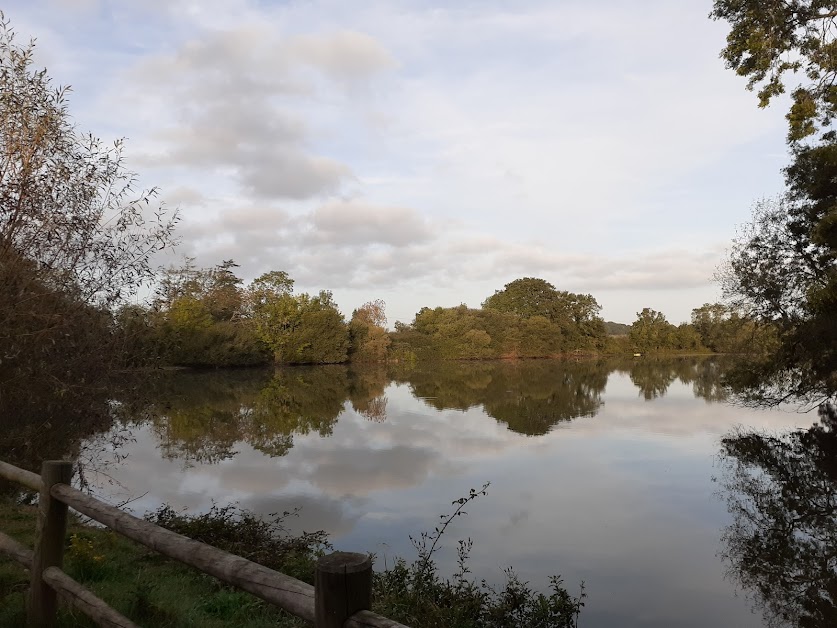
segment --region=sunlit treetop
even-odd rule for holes
[[[834,130],[828,130],[837,112],[837,2],[820,0],[716,0],[710,18],[727,20],[731,26],[727,43],[721,54],[727,66],[748,79],[748,89],[757,90],[761,107],[766,107],[776,97],[786,92],[787,72],[801,79],[791,92],[792,106],[786,117],[789,122],[788,142],[794,143],[822,131],[824,139],[834,139],[837,134]]]

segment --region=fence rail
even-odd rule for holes
[[[31,580],[27,617],[30,627],[39,628],[51,626],[55,620],[57,596],[92,619],[97,625],[118,628],[135,628],[135,624],[120,614],[61,570],[66,534],[67,508],[71,508],[123,535],[157,552],[231,584],[321,628],[408,628],[399,623],[371,612],[372,563],[367,555],[337,551],[318,560],[314,586],[238,556],[168,530],[105,503],[71,487],[72,464],[64,461],[48,461],[43,463],[41,476],[0,461],[0,477],[40,492],[35,551],[29,550],[0,531],[0,553],[9,556],[31,571]]]

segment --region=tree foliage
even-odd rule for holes
[[[775,355],[742,373],[739,381],[749,399],[762,403],[778,403],[793,396],[817,402],[837,396],[837,252],[837,133],[830,128],[837,110],[837,5],[817,0],[770,1],[746,0],[716,0],[711,16],[731,23],[726,48],[721,52],[730,68],[749,79],[749,88],[758,87],[762,107],[784,91],[788,72],[803,77],[792,93],[788,139],[794,161],[785,170],[787,191],[781,198],[757,205],[752,222],[734,242],[728,265],[720,273],[726,296],[739,308],[764,322],[777,325],[779,340]]]
[[[136,175],[125,168],[122,141],[109,145],[75,127],[68,109],[68,88],[53,86],[46,71],[33,68],[34,43],[19,45],[7,20],[0,13],[0,391],[0,414],[38,414],[44,420],[52,414],[86,413],[86,395],[100,395],[108,378],[122,365],[123,340],[115,331],[112,312],[154,277],[153,254],[172,245],[176,214],[153,206],[156,190],[136,190]]]
[[[380,299],[366,303],[353,312],[349,325],[350,339],[350,353],[352,361],[379,362],[386,361],[391,341],[387,329],[386,306],[384,301]]]
[[[606,334],[604,322],[599,315],[601,308],[597,301],[590,294],[577,294],[565,291],[559,291],[551,284],[543,279],[528,277],[512,281],[486,299],[482,305],[483,309],[491,309],[515,314],[524,319],[541,317],[563,329],[567,341],[578,346],[572,348],[588,348],[601,345]]]
[[[554,357],[566,352],[601,350],[605,345],[607,334],[604,323],[598,314],[600,307],[592,296],[559,291],[543,279],[525,278],[511,282],[486,299],[481,309],[468,308],[465,304],[450,308],[421,308],[410,325],[397,324],[393,339],[393,353],[398,356],[410,356],[425,359],[478,359]]]
[[[122,301],[155,276],[152,254],[170,245],[175,216],[160,207],[149,216],[147,210],[156,195],[156,190],[136,191],[136,175],[125,168],[122,140],[108,146],[92,135],[80,133],[73,124],[67,106],[68,87],[53,88],[46,71],[33,69],[34,44],[18,46],[8,22],[0,15],[0,218],[0,254],[5,264],[14,264],[17,258],[26,261],[35,278],[55,290],[66,292],[86,304],[111,306]]]
[[[233,270],[238,266],[232,259],[210,268],[196,268],[192,259],[187,259],[182,266],[169,268],[162,278],[152,310],[148,314],[161,360],[174,364],[198,366],[223,366],[261,364],[272,361],[297,364],[346,362],[348,355],[349,330],[330,292],[322,291],[315,296],[293,293],[294,282],[285,271],[271,271],[263,274],[245,286]]]
[[[645,308],[637,314],[637,318],[628,331],[627,341],[632,351],[644,353],[675,352],[700,352],[706,350],[696,329],[691,325],[686,323],[676,326],[668,322],[664,314],[651,308]],[[612,339],[610,345],[618,347],[623,344],[619,339]]]
[[[273,352],[277,362],[304,364],[309,363],[341,363],[348,359],[349,333],[343,317],[336,305],[330,292],[324,291],[313,297],[305,293],[293,295],[286,274],[273,272],[261,276],[252,283],[250,302],[257,335]]]
[[[629,334],[629,339],[639,351],[646,352],[667,347],[671,344],[671,337],[674,333],[674,326],[666,320],[665,315],[651,308],[645,308],[637,314],[637,319],[632,325]]]
[[[775,326],[770,324],[759,324],[757,318],[743,315],[733,307],[721,303],[707,304],[692,310],[692,326],[701,345],[716,353],[761,354],[771,351],[775,348]]]
[[[730,24],[726,47],[720,53],[728,67],[748,80],[747,87],[751,90],[758,88],[759,107],[767,107],[772,100],[786,91],[785,79],[787,74],[803,77],[802,82],[791,89],[792,105],[787,117],[789,124],[789,141],[796,142],[830,126],[837,111],[837,45],[835,41],[837,6],[829,0],[715,0],[711,18],[727,20]]]

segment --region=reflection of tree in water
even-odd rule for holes
[[[632,382],[639,390],[640,395],[646,400],[651,400],[665,395],[669,387],[677,378],[674,361],[645,358],[634,361],[630,369],[629,376]]]
[[[533,436],[546,434],[554,425],[579,417],[593,417],[603,404],[602,395],[605,389],[610,370],[605,363],[596,361],[550,364],[538,361],[517,363],[514,368],[501,370],[490,388],[486,390],[484,405],[487,414],[507,424],[511,431]]]
[[[386,387],[391,380],[409,385],[413,394],[435,409],[465,409],[482,406],[487,413],[520,434],[543,435],[555,424],[577,417],[594,415],[600,407],[608,374],[615,368],[629,374],[641,390],[655,390],[661,395],[665,387],[653,382],[670,382],[677,378],[692,385],[696,395],[711,400],[723,399],[721,376],[726,367],[716,358],[706,360],[678,359],[643,361],[581,361],[539,360],[476,362],[444,362],[415,365],[383,364],[265,369],[165,372],[154,377],[128,377],[117,387],[92,393],[88,402],[35,421],[30,418],[15,422],[14,413],[5,418],[0,434],[0,458],[37,471],[41,460],[66,456],[88,458],[106,450],[114,453],[112,443],[101,442],[102,436],[124,438],[126,429],[149,422],[159,439],[164,457],[212,464],[235,456],[237,443],[248,443],[269,456],[285,455],[293,445],[293,435],[311,433],[329,435],[347,399],[356,412],[375,422],[387,420]]]
[[[161,449],[166,457],[206,463],[214,463],[235,456],[234,446],[238,442],[246,442],[256,449],[270,456],[285,455],[293,445],[293,435],[315,432],[323,436],[329,436],[347,398],[348,382],[346,367],[336,365],[320,367],[295,367],[274,371],[249,371],[214,373],[183,373],[167,378],[166,389],[157,392],[158,401],[151,411],[153,425],[161,441]]]
[[[0,459],[39,474],[42,460],[71,458],[89,470],[99,470],[120,456],[120,446],[131,437],[125,417],[132,414],[143,405],[139,400],[146,382],[145,378],[136,376],[109,383],[109,387],[80,387],[65,399],[40,396],[41,390],[34,386],[30,391],[32,397],[19,406],[14,395],[4,396],[6,390],[0,391],[3,402],[0,406]],[[0,492],[18,492],[20,486],[0,480]],[[39,399],[45,399],[39,412],[33,412],[32,406]]]
[[[797,430],[781,436],[740,432],[724,438],[721,451],[724,468],[721,484],[734,522],[724,531],[722,556],[728,563],[730,573],[749,591],[772,625],[788,624],[805,628],[820,628],[837,625],[837,413],[833,407],[821,410],[821,423],[807,430]]]
[[[278,370],[267,386],[261,390],[250,411],[246,414],[242,432],[243,439],[262,452],[272,456],[285,455],[293,445],[293,434],[302,435],[315,432],[324,437],[331,435],[333,427],[344,407],[348,389],[347,368],[339,365],[315,367],[297,367]]]
[[[733,360],[721,358],[714,358],[700,361],[696,363],[692,382],[693,390],[695,397],[704,399],[708,402],[720,402],[725,401],[730,397],[723,378],[724,373],[728,371]]]
[[[601,396],[604,391],[610,370],[606,362],[594,361],[571,362],[550,360],[527,360],[527,361],[471,363],[467,362],[439,363],[430,368],[416,369],[406,376],[415,395],[437,409],[466,409],[479,405],[483,406],[487,414],[508,425],[510,430],[527,435],[543,435],[557,423],[578,417],[595,415],[603,403]]]
[[[348,371],[349,388],[348,393],[353,409],[361,415],[374,422],[385,422],[387,418],[387,398],[384,391],[389,381],[386,365],[378,363],[354,365]]]
[[[466,410],[482,403],[486,389],[490,387],[495,371],[508,363],[492,361],[442,361],[421,364],[413,368],[395,371],[394,380],[399,383],[408,383],[414,397],[421,399],[428,405],[439,410],[450,409]]]
[[[67,417],[45,415],[38,421],[25,420],[17,421],[13,415],[0,417],[0,460],[37,473],[40,472],[41,461],[53,459],[74,458],[78,456],[82,442],[104,432],[108,431],[112,423],[107,403],[89,405],[90,413],[85,417],[78,417],[77,421],[74,414]],[[0,479],[0,491],[3,490],[4,481]]]
[[[175,373],[159,378],[151,394],[154,401],[146,410],[160,443],[161,452],[165,458],[214,463],[230,458],[235,454],[234,445],[241,440],[242,421],[262,388],[270,382],[270,372],[242,370],[225,372],[204,372],[188,371]]]
[[[702,398],[709,402],[725,401],[728,396],[722,376],[727,371],[732,360],[717,356],[696,358],[692,357],[681,357],[652,356],[629,360],[621,359],[613,361],[613,367],[629,376],[633,384],[638,388],[640,396],[649,401],[665,396],[670,386],[677,380],[687,385],[691,384],[695,397]]]

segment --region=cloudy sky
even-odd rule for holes
[[[233,257],[246,279],[272,269],[288,271],[301,291],[332,290],[345,314],[367,300],[385,298],[390,321],[409,321],[422,305],[479,305],[484,298],[514,278],[539,275],[563,290],[592,293],[602,306],[605,319],[630,322],[643,306],[661,310],[674,322],[688,320],[691,308],[720,297],[711,277],[738,225],[748,220],[753,201],[781,190],[780,168],[786,163],[783,107],[758,110],[755,97],[719,58],[726,25],[709,21],[709,0],[627,2],[623,0],[418,1],[254,0],[11,0],[4,11],[21,38],[37,37],[37,64],[46,67],[56,83],[73,85],[71,110],[80,128],[108,139],[127,137],[127,162],[146,186],[160,186],[162,199],[182,212],[180,255],[192,255],[205,266]]]

